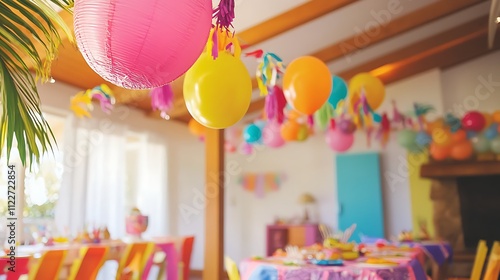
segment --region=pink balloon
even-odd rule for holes
[[[479,132],[484,128],[486,124],[486,120],[483,114],[479,112],[475,111],[471,111],[471,112],[466,113],[462,119],[462,127],[467,130],[476,131],[474,132]]]
[[[354,135],[352,134],[346,134],[341,131],[338,129],[329,129],[326,134],[326,142],[330,147],[333,150],[339,152],[344,152],[346,151],[353,145],[354,141]]]
[[[251,155],[253,151],[253,149],[252,145],[245,142],[242,142],[242,143],[239,148],[240,152],[245,155]]]
[[[159,87],[171,82],[180,76],[190,68],[201,54],[207,42],[212,22],[212,0],[144,0],[140,1],[128,0],[77,0],[74,6],[74,25],[77,44],[89,66],[104,79],[118,86],[131,89],[146,89]]]
[[[263,141],[265,145],[270,147],[277,148],[281,147],[285,144],[285,140],[282,138],[281,133],[281,126],[276,122],[270,122],[264,127],[263,132]]]

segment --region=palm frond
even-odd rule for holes
[[[62,41],[60,32],[64,33],[72,41],[73,37],[72,32],[51,4],[70,11],[73,5],[73,0],[1,0],[0,5],[0,95],[2,106],[0,129],[0,148],[6,147],[7,158],[9,159],[15,140],[23,166],[28,162],[38,162],[43,153],[53,149],[55,142],[54,136],[40,109],[40,100],[36,86],[36,80],[40,78],[45,81],[49,77],[51,62],[56,56],[59,45]],[[35,77],[31,74],[35,71]]]

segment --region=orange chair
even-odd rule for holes
[[[484,278],[484,280],[497,280],[500,274],[500,242],[496,241],[495,241],[491,250]]]
[[[104,261],[109,249],[108,247],[101,246],[99,247],[85,247],[80,250],[80,254],[78,259],[72,264],[70,274],[68,278],[70,280],[92,280],[96,279],[97,274]]]
[[[181,260],[180,259],[179,269],[182,273],[178,279],[187,280],[189,279],[190,269],[190,263],[192,251],[194,240],[194,236],[189,236],[184,239],[182,247]]]
[[[149,258],[152,255],[155,245],[156,244],[149,242],[145,243],[133,243],[128,245],[120,261],[116,276],[116,280],[121,280],[130,279],[137,280],[141,279],[144,268]]]
[[[57,280],[64,260],[67,254],[67,250],[51,250],[43,253],[39,260],[35,262],[34,266],[29,269],[28,280]]]

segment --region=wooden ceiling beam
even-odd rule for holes
[[[364,32],[351,37],[311,54],[325,62],[330,62],[343,57],[347,57],[362,49],[375,45],[375,44],[422,26],[431,22],[482,2],[485,0],[441,0],[437,2],[424,7],[408,14],[402,17],[395,18],[384,25],[384,22],[372,28],[365,28]]]
[[[358,1],[359,0],[312,0],[281,14],[243,31],[236,34],[244,47],[255,45],[292,29],[318,18],[341,8]]]
[[[445,69],[458,64],[462,63],[493,51],[499,49],[498,43],[490,50],[487,45],[487,30],[485,29],[462,37],[441,45],[397,62],[388,64],[373,70],[371,73],[380,78],[385,84],[389,84],[425,71],[437,68]]]
[[[450,48],[456,45],[458,45],[469,39],[475,38],[484,34],[487,30],[486,22],[488,17],[484,16],[471,21],[446,31],[423,40],[412,44],[407,47],[401,49],[341,72],[337,74],[345,80],[349,80],[356,74],[364,72],[371,72],[376,76],[383,76],[384,72],[393,71],[395,66],[391,66],[406,60],[408,65],[408,63],[433,52],[438,52],[445,48]]]

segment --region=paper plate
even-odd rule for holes
[[[310,260],[311,263],[316,265],[325,266],[339,266],[343,265],[343,261],[341,260],[319,260],[314,259]]]

